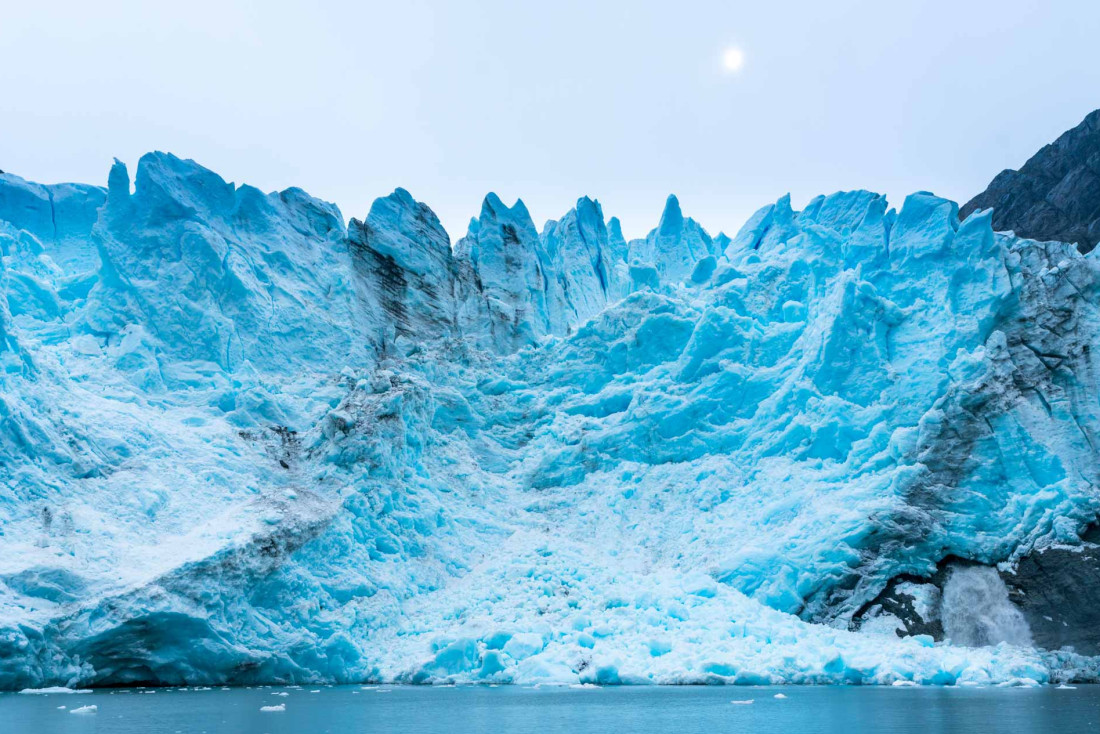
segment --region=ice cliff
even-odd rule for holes
[[[538,230],[522,201],[509,207],[492,193],[454,246],[431,210],[400,188],[346,225],[339,210],[296,189],[270,194],[231,184],[193,162],[154,152],[141,159],[133,177],[116,161],[106,186],[38,185],[4,173],[0,182],[0,688],[277,681],[732,682],[1003,683],[1096,677],[1096,659],[1010,644],[979,647],[899,634],[882,595],[937,575],[952,558],[1009,571],[1046,549],[1075,549],[1100,511],[1099,266],[1070,245],[994,233],[988,209],[959,220],[957,205],[922,191],[895,210],[880,195],[856,190],[817,198],[796,212],[787,197],[758,211],[734,238],[710,235],[670,197],[654,232],[630,243],[591,198]],[[976,629],[953,610],[949,629]],[[986,577],[967,588],[1004,588]]]

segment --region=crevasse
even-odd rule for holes
[[[509,208],[493,194],[454,246],[432,211],[400,188],[346,225],[338,209],[295,189],[269,194],[229,183],[193,162],[156,152],[141,158],[134,179],[116,162],[107,186],[42,186],[0,174],[0,688],[277,681],[732,682],[989,683],[1096,675],[1094,660],[1009,645],[970,648],[846,629],[849,620],[898,574],[926,575],[948,555],[994,564],[1055,543],[1071,543],[1098,512],[1097,262],[1068,245],[994,234],[987,211],[959,221],[956,204],[922,192],[894,211],[880,195],[858,191],[819,197],[796,213],[786,197],[756,213],[735,237],[711,237],[670,198],[655,232],[631,243],[590,198],[539,232],[521,201]]]

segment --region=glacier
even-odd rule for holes
[[[1076,547],[1100,514],[1099,267],[1095,254],[993,231],[989,209],[960,219],[956,203],[919,191],[894,210],[879,194],[856,190],[818,197],[796,212],[787,196],[759,210],[734,237],[710,235],[670,196],[656,228],[644,239],[625,241],[620,224],[589,197],[539,230],[521,201],[509,207],[492,193],[455,244],[430,208],[402,189],[375,201],[362,221],[297,189],[267,194],[169,154],[150,153],[130,173],[116,160],[106,186],[40,185],[0,173],[0,688],[333,682],[1006,684],[1098,679],[1098,659],[1015,644],[1027,635],[980,647],[919,635],[899,637],[890,618],[867,619],[877,597],[895,579],[930,577],[949,558],[1004,568],[1043,548]]]

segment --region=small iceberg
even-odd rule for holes
[[[285,712],[286,708],[286,704],[279,704],[275,705],[267,706],[262,706],[260,709],[261,712]]]
[[[98,709],[97,705],[89,705],[76,708],[69,711],[70,714],[95,714]]]
[[[776,699],[785,699],[789,698],[784,694],[782,693],[778,693],[774,695],[775,700]]]
[[[64,694],[87,694],[93,692],[88,689],[73,689],[65,687],[56,686],[52,687],[23,689],[19,691],[20,694],[35,695]]]
[[[734,700],[730,701],[731,704],[738,705],[750,705],[754,703],[754,699],[750,699],[746,700]]]
[[[1039,687],[1040,683],[1035,679],[1024,677],[1015,677],[1008,680],[995,684],[998,687],[1004,688],[1009,687],[1027,687],[1025,688]]]

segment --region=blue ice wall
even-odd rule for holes
[[[708,235],[671,196],[654,232],[634,242],[589,198],[539,232],[521,201],[509,207],[492,194],[455,246],[430,209],[401,188],[346,225],[339,210],[296,189],[266,194],[168,154],[152,153],[130,173],[116,162],[106,187],[39,185],[0,175],[0,687],[142,683],[237,683],[262,681],[731,682],[987,683],[1035,680],[1096,667],[1074,656],[1013,648],[968,649],[844,630],[849,619],[899,574],[926,574],[948,555],[1007,565],[1034,548],[1073,543],[1099,512],[1097,261],[1062,243],[1038,243],[992,232],[988,211],[959,222],[955,203],[918,191],[895,212],[881,195],[857,190],[815,198],[799,213],[786,197],[756,213],[734,238]]]

